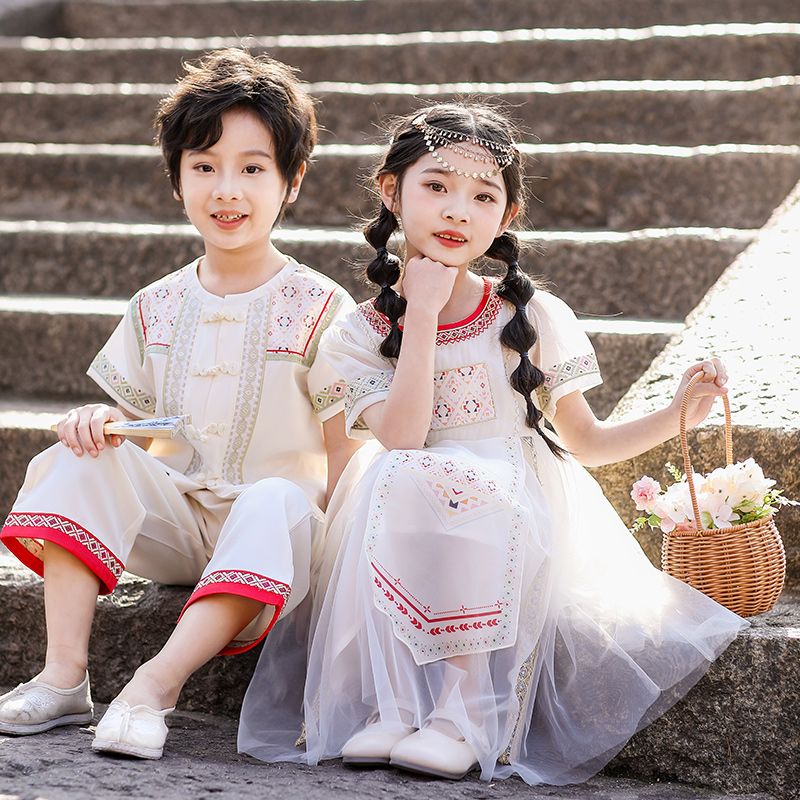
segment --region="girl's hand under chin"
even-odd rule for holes
[[[441,263],[420,255],[411,258],[405,266],[402,282],[403,293],[409,307],[419,311],[427,311],[438,316],[439,313],[449,300],[458,272],[456,268],[448,267]]]

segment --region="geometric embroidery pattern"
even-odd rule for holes
[[[147,392],[133,385],[124,378],[104,353],[100,352],[95,357],[90,366],[103,380],[116,396],[131,406],[147,414],[154,414],[156,410],[156,398]]]
[[[76,523],[57,514],[43,513],[14,512],[8,515],[4,525],[25,528],[45,528],[57,531],[67,536],[79,544],[94,556],[118,579],[122,574],[124,567],[107,547],[89,532]],[[36,538],[34,533],[31,538]]]
[[[544,371],[545,382],[535,390],[542,409],[547,409],[552,401],[552,394],[559,387],[569,382],[585,375],[596,374],[600,372],[596,356],[594,353],[576,356],[564,362],[555,365]]]
[[[434,377],[434,402],[430,429],[434,431],[495,419],[496,413],[490,388],[488,372],[485,364],[481,363],[438,372]]]
[[[377,393],[387,391],[391,386],[394,372],[390,371],[382,371],[358,378],[348,383],[345,392],[345,403],[346,417],[351,415],[358,401],[366,396]]]
[[[272,593],[282,597],[285,605],[291,593],[291,587],[283,582],[249,572],[237,570],[219,570],[211,573],[201,579],[195,587],[194,592],[208,586],[224,583],[238,584],[259,590]]]
[[[495,292],[491,291],[491,283],[484,278],[487,289],[481,304],[467,321],[439,328],[436,335],[436,346],[443,346],[465,341],[480,335],[492,325],[503,305],[503,300]],[[391,328],[387,318],[376,309],[374,305],[375,299],[362,302],[358,307],[359,311],[374,331],[384,337],[390,332]]]
[[[272,297],[267,334],[269,347],[266,351],[270,360],[285,360],[298,362],[310,367],[314,359],[320,336],[342,302],[343,294],[320,285],[319,276],[314,273],[310,275],[296,273]]]
[[[345,380],[341,380],[331,385],[325,387],[311,397],[311,402],[316,413],[321,413],[339,401],[344,399],[347,385]]]
[[[175,325],[187,287],[188,269],[194,269],[194,265],[190,265],[141,290],[136,297],[138,320],[141,327],[141,339],[144,350],[166,352],[172,343]]]

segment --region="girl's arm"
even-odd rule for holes
[[[695,388],[688,407],[687,428],[694,427],[707,417],[716,397],[726,393],[727,372],[717,358],[691,366],[684,374],[674,397],[669,406],[639,418],[615,423],[597,421],[581,392],[574,392],[559,399],[553,425],[564,445],[581,464],[594,467],[629,459],[649,450],[678,434],[680,406],[686,384],[695,373],[702,372],[703,376]]]
[[[340,413],[323,422],[323,433],[327,456],[327,473],[326,508],[333,492],[344,469],[352,456],[363,443],[347,437],[344,424],[344,413]]]
[[[407,262],[403,279],[403,289],[407,304],[405,313],[402,346],[387,399],[364,410],[362,417],[374,435],[386,449],[418,449],[423,447],[430,428],[433,403],[434,354],[439,313],[449,299],[458,271],[419,255]]]

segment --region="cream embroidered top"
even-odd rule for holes
[[[484,278],[484,295],[478,307],[466,320],[438,327],[435,356],[434,401],[427,446],[443,440],[469,440],[527,434],[524,399],[510,385],[508,378],[519,362],[519,355],[500,345],[500,333],[513,314],[511,306],[496,294],[490,281]],[[387,398],[394,372],[394,363],[380,355],[379,346],[391,328],[371,300],[361,304],[327,332],[322,341],[320,354],[346,382],[345,419],[348,434],[355,438],[370,437],[359,417],[365,408]],[[558,398],[577,390],[586,391],[602,382],[595,353],[587,336],[569,307],[556,296],[538,289],[528,305],[528,315],[539,337],[531,352],[531,359],[545,374],[545,383],[535,392],[534,401],[548,420],[554,419]]]
[[[346,291],[329,278],[292,260],[273,278],[249,292],[218,297],[204,290],[197,277],[198,260],[138,291],[122,320],[87,372],[125,410],[140,418],[190,414],[185,437],[154,440],[149,451],[172,468],[222,496],[234,495],[244,486],[265,477],[280,476],[297,483],[318,506],[323,500],[326,476],[326,462],[321,422],[340,412],[345,388],[328,364],[315,360],[320,338],[332,321],[356,306]]]

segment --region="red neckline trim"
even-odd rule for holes
[[[487,278],[483,276],[484,288],[484,292],[477,308],[467,317],[458,321],[441,325],[437,325],[437,332],[444,331],[448,331],[468,325],[481,316],[488,304],[490,298],[492,287],[491,281]],[[388,324],[389,320],[386,316],[374,309],[375,298],[371,300],[373,308],[378,315]],[[398,325],[399,329],[403,331],[403,325]]]

